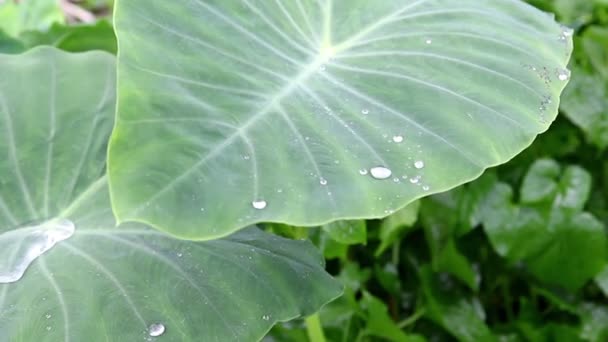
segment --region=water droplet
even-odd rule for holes
[[[573,35],[574,31],[572,28],[566,26],[562,26],[562,37],[571,37]]]
[[[410,178],[410,182],[413,184],[417,184],[419,181],[420,180],[419,176],[414,177]]]
[[[392,172],[389,168],[378,166],[380,167],[375,167],[370,169],[370,172],[373,178],[381,180],[391,177],[392,173]]]
[[[402,141],[404,140],[403,136],[397,135],[395,136],[393,136],[393,142],[398,143],[404,142]]]
[[[262,318],[263,320],[268,321],[270,320],[270,315],[263,315]]]
[[[566,81],[570,79],[570,71],[565,69],[558,71],[558,76],[559,80],[564,81]]]
[[[320,184],[323,185],[327,185],[327,183],[328,183],[326,179],[322,178],[320,178]]]
[[[365,115],[369,114],[370,111],[368,109],[364,109],[360,112]]]
[[[45,315],[46,319],[50,319],[52,316],[51,314],[47,314]]]
[[[154,323],[149,326],[148,331],[149,336],[153,337],[157,337],[162,335],[164,334],[166,330],[165,326],[161,323]]]
[[[360,169],[359,172],[359,174],[364,176],[368,174],[368,170],[366,169]]]
[[[267,206],[267,202],[263,200],[257,200],[252,202],[252,206],[256,209],[261,210],[266,208]]]
[[[283,189],[277,189],[277,193],[282,193],[283,191]]]
[[[249,160],[250,158],[250,156],[248,155],[244,155],[243,158],[245,160]]]
[[[420,160],[417,161],[416,160],[414,164],[415,168],[420,169],[424,168],[425,166],[424,162]]]
[[[432,40],[430,39],[426,39],[425,43],[429,45],[432,44]]]
[[[422,187],[424,191],[429,191],[430,189],[431,188],[427,185],[426,185]]]
[[[397,177],[393,178],[393,180],[395,183],[399,183],[400,181],[401,180]]]
[[[183,255],[183,253],[177,253],[177,255],[180,259]]]
[[[46,326],[46,330],[49,331],[53,330],[52,329],[52,327],[50,326]]]
[[[48,251],[58,243],[69,238],[74,234],[75,226],[72,221],[65,219],[54,219],[38,225],[28,226],[18,229],[9,231],[0,235],[0,284],[7,283],[12,283],[20,280],[33,262],[44,253]]]

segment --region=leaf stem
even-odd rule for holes
[[[319,313],[310,316],[306,318],[305,323],[306,321],[306,327],[307,333],[309,337],[310,342],[326,342],[326,340],[321,323]]]
[[[403,320],[397,324],[400,329],[403,329],[411,325],[417,321],[423,316],[426,314],[426,307],[425,309],[424,307],[419,309],[410,316]]]

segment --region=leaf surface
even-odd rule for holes
[[[115,24],[120,45],[118,122],[111,141],[109,171],[114,209],[120,221],[137,220],[181,237],[211,239],[263,220],[300,226],[321,225],[336,219],[381,218],[428,194],[443,191],[478,177],[485,168],[505,162],[528,146],[555,119],[560,94],[570,76],[566,68],[571,50],[571,31],[558,26],[552,17],[522,2],[510,0],[410,0],[366,1],[296,0],[292,1],[182,0],[151,3],[145,0],[117,1]]]

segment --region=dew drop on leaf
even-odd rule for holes
[[[369,114],[369,110],[368,109],[364,109],[360,112],[365,115]]]
[[[404,140],[403,136],[399,135],[395,135],[397,136],[393,136],[393,142],[398,143],[404,142],[402,141]]]
[[[368,174],[368,170],[366,169],[360,169],[359,172],[359,174],[364,176]]]
[[[383,180],[388,178],[392,176],[392,171],[385,167],[379,166],[370,169],[371,176],[376,179]]]
[[[564,81],[565,81],[569,80],[570,76],[570,71],[565,69],[564,70],[560,70],[558,73],[558,76],[559,80]]]
[[[425,165],[423,161],[419,160],[417,161],[415,161],[414,165],[416,169],[420,169],[424,168]]]
[[[267,202],[263,200],[255,200],[257,201],[253,201],[252,204],[253,208],[260,210],[265,209],[267,206]]]
[[[157,337],[162,335],[164,334],[166,330],[165,326],[161,323],[154,323],[149,326],[148,331],[149,336],[153,337]]]

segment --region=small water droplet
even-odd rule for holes
[[[422,187],[424,191],[429,191],[430,189],[431,188],[427,185],[426,185]]]
[[[177,255],[180,259],[183,255],[183,253],[177,253]]]
[[[268,321],[270,320],[270,315],[263,315],[262,318],[263,320]]]
[[[401,180],[397,177],[393,178],[393,180],[395,183],[399,183],[400,181]]]
[[[359,172],[359,174],[364,176],[368,174],[368,170],[366,169],[360,169]]]
[[[421,169],[425,167],[425,165],[423,161],[419,160],[417,161],[415,161],[414,165],[416,169]]]
[[[244,155],[243,158],[245,160],[249,160],[250,158],[250,156],[248,155]]]
[[[395,135],[397,136],[393,136],[392,140],[394,141],[392,142],[399,143],[403,142],[404,139],[403,136],[399,135]]]
[[[432,44],[432,40],[430,39],[426,39],[425,43],[429,45]]]
[[[364,109],[360,112],[365,115],[369,114],[370,111],[368,109]]]
[[[320,181],[319,181],[321,185],[327,185],[327,183],[328,183],[326,179],[322,178],[320,178]]]
[[[392,171],[385,167],[379,166],[370,169],[370,172],[373,178],[381,180],[387,179],[387,178],[391,177],[392,173]]]
[[[283,189],[279,189],[281,188],[277,189],[277,193],[282,193],[283,191]]]
[[[418,175],[417,177],[414,177],[410,178],[410,182],[413,184],[417,184],[418,183],[420,179]]]
[[[45,315],[46,319],[50,319],[52,316],[51,314],[47,314]]]
[[[161,323],[154,323],[149,326],[148,331],[149,336],[153,337],[157,337],[162,335],[164,334],[166,330],[165,326]]]
[[[46,326],[46,330],[49,331],[53,330],[52,329],[52,327],[50,326]]]
[[[255,200],[257,201],[253,201],[252,204],[253,208],[260,210],[265,209],[267,206],[267,202],[263,200]]]
[[[559,80],[564,81],[565,81],[569,80],[570,76],[570,71],[566,69],[563,69],[558,71],[558,76]]]

